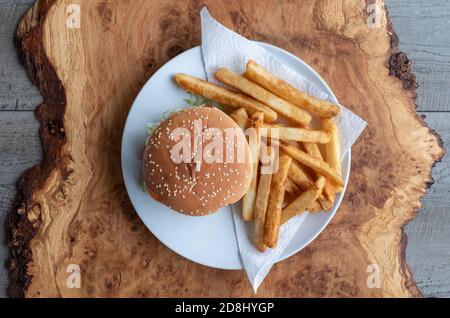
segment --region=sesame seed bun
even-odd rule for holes
[[[243,132],[235,122],[225,113],[214,107],[188,108],[176,113],[161,124],[153,133],[149,139],[142,159],[142,169],[144,181],[150,195],[157,200],[174,210],[188,215],[199,216],[211,214],[222,207],[239,201],[247,191],[250,184],[253,169],[251,164],[249,147]],[[190,134],[185,140],[190,140],[191,151],[174,151],[183,139],[185,132]],[[224,138],[219,138],[214,149],[219,149],[218,145],[222,144],[223,156],[218,155],[217,150],[212,150],[211,145],[220,131]],[[202,156],[196,160],[190,160],[196,153],[201,153],[195,150],[194,144],[202,145]],[[233,160],[226,160],[227,151],[232,151],[235,155]],[[182,128],[184,133],[175,137],[174,133],[176,128]],[[180,163],[179,153],[188,155],[189,161],[185,159]],[[231,128],[235,138],[227,138]],[[194,140],[197,132],[202,130],[202,134],[197,134],[197,141]],[[198,139],[198,135],[204,137]],[[201,130],[199,128],[201,122]]]

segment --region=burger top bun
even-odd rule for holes
[[[215,107],[200,107],[187,109],[177,112],[161,124],[153,133],[149,139],[143,156],[142,165],[143,177],[149,194],[155,199],[172,209],[185,214],[196,216],[209,215],[222,207],[236,202],[242,198],[249,188],[252,174],[252,166],[248,144],[244,134],[237,124],[225,113]]]

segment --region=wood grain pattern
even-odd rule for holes
[[[409,238],[406,256],[417,283],[424,295],[435,297],[447,297],[450,293],[450,274],[447,267],[449,257],[444,246],[448,239],[448,229],[441,225],[448,224],[445,211],[449,203],[449,175],[450,163],[447,156],[433,171],[435,183],[423,201],[423,207],[418,216],[405,228]],[[450,75],[444,72],[437,83],[432,81],[439,61],[434,60],[442,56],[441,50],[445,45],[446,32],[435,32],[431,43],[427,33],[418,30],[426,30],[432,23],[436,26],[444,26],[447,20],[445,16],[447,1],[433,0],[424,5],[418,1],[404,0],[386,1],[401,44],[401,49],[405,50],[414,61],[414,69],[420,82],[418,101],[421,109],[427,109],[433,105],[434,96],[446,94]],[[28,4],[35,0],[0,1],[1,15],[4,19],[0,19],[1,35],[2,47],[9,50],[0,52],[1,67],[9,67],[8,72],[1,72],[0,89],[7,89],[10,78],[18,82],[18,87],[29,87],[38,95],[37,89],[28,84],[28,80],[23,74],[23,69],[16,61],[11,38],[20,14],[25,10],[25,6],[21,7],[16,4]],[[30,125],[34,114],[28,113],[25,125],[21,126],[24,122],[13,112],[7,112],[0,115],[20,127],[25,139],[17,131],[7,132],[16,128],[12,125],[2,128],[0,144],[1,149],[9,149],[11,143],[22,149],[29,147],[38,150],[39,142],[35,135],[36,130],[35,125]],[[15,193],[8,169],[4,169],[5,176],[0,172],[0,184],[7,184],[0,187],[0,219],[10,208],[10,203]],[[441,134],[445,145],[449,144],[450,136],[446,131],[450,119],[446,113],[426,113],[429,125]],[[35,95],[16,91],[18,95],[3,100],[5,109],[15,109],[16,97],[20,97],[24,108],[29,109],[35,108],[36,100]],[[16,175],[21,171],[9,162],[15,160],[17,152],[10,152],[11,157],[1,161],[1,165],[7,163]],[[0,298],[4,295],[3,290],[7,284],[7,273],[2,269],[0,273]],[[32,152],[27,154],[30,164],[41,159],[40,152]],[[425,59],[421,54],[417,54],[416,48],[424,46],[430,49]],[[0,261],[4,262],[7,252],[2,247]],[[2,91],[0,98],[9,96]],[[415,33],[411,37],[411,27]],[[444,100],[443,107],[449,104]],[[17,6],[22,11],[17,13]],[[446,64],[438,66],[444,68]]]
[[[423,206],[419,211],[417,217],[406,226],[405,231],[408,237],[408,242],[406,250],[406,259],[414,275],[415,280],[422,293],[427,297],[448,297],[450,293],[450,271],[448,267],[448,261],[450,257],[450,252],[446,246],[450,238],[450,215],[447,211],[450,204],[450,157],[446,156],[433,170],[434,185],[430,188],[427,194],[422,200]],[[28,147],[39,150],[39,141],[36,135],[37,125],[34,121],[34,114],[30,112],[25,112],[26,116],[17,116],[17,112],[3,112],[1,115],[5,121],[16,124],[3,126],[0,135],[0,149],[6,149],[11,150],[15,148],[24,149]],[[0,224],[4,224],[5,216],[11,209],[15,191],[15,187],[7,174],[0,173]],[[440,133],[446,149],[450,146],[450,129],[448,125],[450,121],[450,113],[432,112],[422,114],[426,115],[426,122],[431,128]],[[6,293],[6,287],[9,283],[8,274],[5,268],[0,268],[0,297],[4,297]],[[40,151],[27,153],[28,160],[27,166],[37,162],[41,159]],[[0,161],[1,165],[15,159],[20,158],[24,154],[10,151],[8,159]],[[0,248],[0,261],[6,260],[8,253],[6,248]],[[18,175],[22,171],[14,165],[10,167]],[[20,126],[20,132],[15,128]],[[4,236],[0,229],[0,236]]]
[[[244,272],[227,272],[201,267],[173,254],[153,238],[138,220],[126,196],[120,174],[120,135],[128,109],[136,93],[151,73],[171,57],[199,42],[198,10],[205,4],[219,20],[247,37],[278,45],[298,55],[317,70],[326,79],[342,102],[369,122],[369,127],[354,149],[352,176],[346,198],[338,214],[320,238],[300,253],[275,267],[261,288],[258,296],[420,296],[404,259],[403,225],[413,217],[429,181],[432,164],[444,154],[438,139],[424,124],[414,111],[414,91],[403,90],[401,81],[389,76],[385,65],[393,52],[387,24],[378,29],[369,29],[365,22],[365,8],[360,1],[267,1],[262,5],[253,1],[195,1],[155,3],[151,1],[75,1],[83,6],[83,26],[82,30],[67,30],[64,23],[66,5],[74,1],[41,1],[23,22],[19,32],[27,69],[44,94],[45,103],[38,111],[45,154],[43,164],[26,175],[20,184],[18,202],[23,204],[11,216],[10,225],[13,229],[10,245],[13,252],[10,265],[12,283],[10,293],[14,296],[253,296]],[[80,290],[67,289],[65,267],[72,263],[81,264],[83,284]],[[379,264],[383,282],[380,289],[367,288],[367,266],[371,264]]]

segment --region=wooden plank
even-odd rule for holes
[[[441,162],[437,164],[433,170],[434,183],[429,190],[423,201],[424,205],[428,208],[432,209],[435,207],[445,207],[450,206],[450,153],[448,153]],[[450,148],[450,112],[432,112],[434,113],[421,112],[421,114],[426,115],[426,121],[432,129],[436,130],[440,135],[443,141],[445,149],[446,148],[448,152]]]
[[[0,221],[1,225],[5,225],[5,219],[6,215],[10,212],[12,203],[14,199],[15,193],[15,185],[0,185]],[[8,274],[7,270],[5,266],[0,266],[0,298],[6,297],[6,289],[9,283]],[[8,249],[4,243],[3,244],[5,235],[4,230],[5,226],[0,226],[0,237],[2,238],[2,242],[0,245],[0,263],[4,264],[7,258],[8,254]],[[1,144],[1,138],[0,141]]]
[[[15,188],[12,184],[24,169],[40,161],[40,145],[37,135],[37,123],[32,112],[15,115],[10,112],[0,112],[0,223],[5,225],[5,216],[9,213],[15,194]],[[34,0],[0,0],[0,111],[7,110],[33,110],[42,100],[39,92],[30,82],[26,73],[18,60],[13,41],[14,32],[18,21]],[[0,266],[0,297],[6,297],[6,288],[9,283],[8,274],[5,266]],[[4,226],[0,226],[0,235],[2,241],[0,248],[0,263],[4,264],[9,251],[4,243]],[[19,154],[23,154],[27,150],[27,163],[15,165]],[[25,160],[18,158],[21,162]]]
[[[35,0],[22,0],[18,1],[2,0],[0,2],[0,110],[33,110],[42,100],[40,93],[30,82],[26,73],[19,61],[14,45],[13,39],[17,23],[22,16]]]
[[[1,111],[0,117],[0,185],[9,184],[14,184],[19,176],[28,168],[29,168],[41,162],[41,149],[38,134],[38,123],[34,116],[34,113],[30,111],[17,112],[11,111]]]
[[[444,0],[431,0],[425,2],[421,0],[386,0],[387,7],[389,11],[389,15],[400,40],[400,49],[407,53],[408,57],[413,61],[413,70],[417,77],[419,84],[417,104],[420,111],[450,111],[450,59],[450,21],[449,17],[450,13],[450,1]]]
[[[37,133],[37,122],[34,118],[33,112],[17,113],[5,112],[1,110],[33,110],[42,100],[40,93],[30,82],[26,73],[18,60],[13,40],[15,29],[20,18],[35,0],[0,0],[0,112],[0,224],[0,235],[1,239],[0,250],[0,264],[4,264],[9,253],[4,241],[5,235],[4,230],[5,218],[11,209],[11,205],[15,195],[15,188],[13,184],[23,170],[35,164],[41,160],[40,142]],[[6,297],[6,289],[9,283],[6,267],[2,265],[0,269],[0,297]],[[26,154],[25,160],[19,156]],[[18,158],[21,163],[16,164]]]
[[[437,164],[433,171],[433,175],[435,182],[423,200],[423,207],[419,212],[415,219],[407,225],[406,230],[408,237],[408,243],[406,251],[407,261],[413,271],[416,282],[425,296],[430,297],[450,297],[450,268],[448,265],[450,262],[450,250],[447,243],[450,242],[450,213],[447,212],[450,205],[450,156],[446,155],[441,163]],[[427,116],[426,120],[430,127],[438,131],[442,138],[446,149],[450,149],[450,113],[440,113],[423,113]]]
[[[412,59],[414,71],[418,78],[419,85],[417,102],[419,110],[434,111],[450,111],[450,92],[448,88],[450,84],[450,32],[442,32],[449,29],[450,2],[443,0],[432,0],[425,3],[419,0],[386,0],[392,22],[400,40],[400,47]],[[450,159],[448,154],[441,163],[437,164],[433,171],[435,182],[423,200],[423,206],[418,215],[406,228],[408,243],[406,251],[407,262],[412,269],[416,281],[423,294],[428,297],[450,297],[450,269],[448,265],[450,258],[448,243],[450,239],[450,215],[447,210],[450,203]],[[450,144],[450,129],[447,125],[450,121],[450,114],[441,112],[433,113],[426,113],[428,124],[440,134],[447,150]]]

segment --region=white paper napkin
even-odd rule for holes
[[[265,49],[259,45],[228,29],[212,18],[207,9],[203,8],[201,12],[202,48],[203,58],[208,80],[219,84],[214,78],[214,73],[221,67],[225,67],[239,73],[244,73],[248,60],[253,60],[267,69],[271,72],[299,89],[319,98],[332,101],[332,98],[318,89],[309,81],[299,74],[289,68]],[[277,249],[269,249],[264,253],[260,253],[253,245],[251,240],[252,226],[242,221],[240,207],[236,204],[233,208],[233,215],[241,259],[248,276],[254,289],[255,293],[273,265],[278,259],[304,220],[305,214],[297,216],[281,228],[279,243]],[[362,119],[341,105],[341,113],[336,120],[341,136],[342,153],[346,154],[367,125]]]

